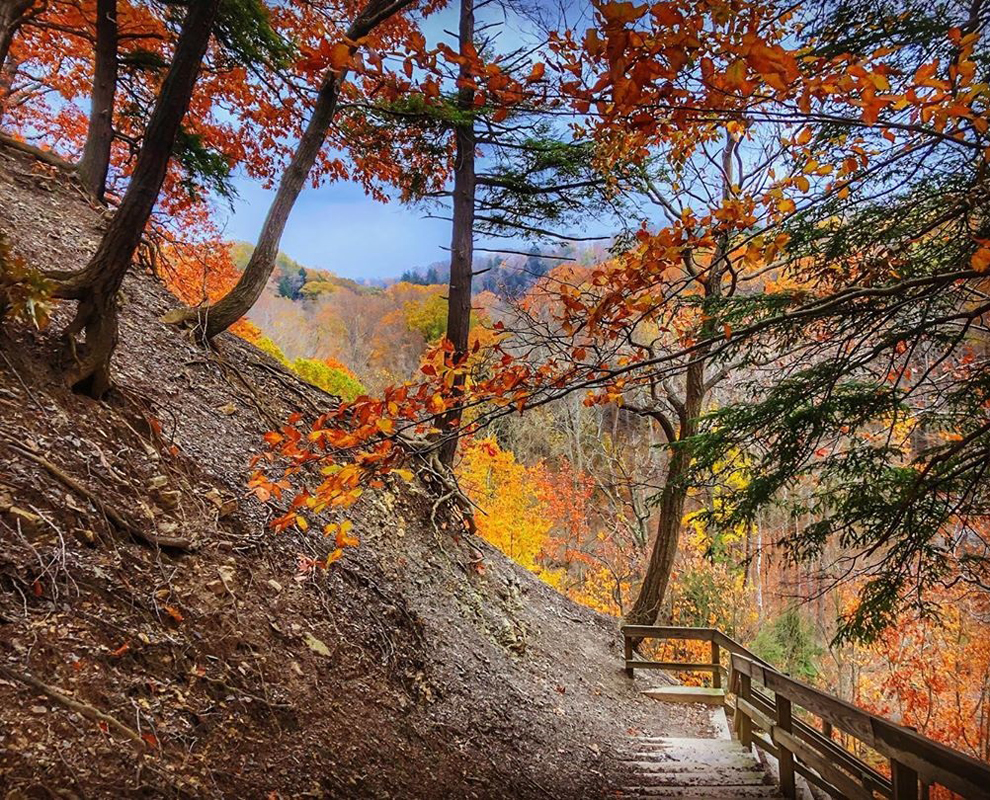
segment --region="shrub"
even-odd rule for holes
[[[300,377],[315,386],[346,401],[352,401],[358,396],[366,393],[365,388],[354,376],[344,369],[330,366],[324,362],[313,359],[303,358],[298,358],[289,365]]]

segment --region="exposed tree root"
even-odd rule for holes
[[[474,517],[475,509],[481,510],[463,493],[451,469],[440,460],[440,456],[434,448],[417,454],[417,459],[426,474],[425,482],[438,491],[438,496],[433,505],[431,517],[435,525],[437,511],[445,504],[462,520],[471,534],[477,534],[477,527]]]
[[[75,699],[55,688],[29,675],[14,670],[0,664],[0,675],[29,686],[51,699],[79,714],[97,723],[102,723],[128,738],[137,750],[146,752],[152,749],[152,745],[144,740],[136,731],[120,722],[113,717],[88,704]]]
[[[134,539],[159,548],[170,548],[190,552],[196,549],[194,542],[188,538],[173,536],[161,536],[155,533],[143,530],[130,522],[120,513],[102,499],[94,492],[46,458],[3,436],[4,443],[16,453],[45,469],[49,474],[71,490],[87,499],[118,529],[127,533]]]
[[[32,156],[42,162],[68,172],[75,172],[76,165],[63,159],[54,153],[34,146],[28,143],[23,142],[5,134],[0,133],[0,144],[27,154]]]
[[[79,301],[76,316],[63,333],[67,349],[74,363],[66,370],[66,381],[72,389],[97,399],[102,399],[111,387],[110,359],[118,341],[118,321],[115,295],[102,299],[94,295],[82,297]],[[80,350],[75,338],[85,331],[85,342]]]

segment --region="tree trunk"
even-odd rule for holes
[[[235,287],[217,303],[195,309],[185,309],[165,315],[164,321],[174,324],[194,322],[205,340],[210,340],[248,313],[261,295],[273,272],[283,233],[291,211],[318,157],[335,114],[340,90],[349,71],[345,68],[340,70],[329,69],[325,75],[309,121],[289,165],[281,178],[275,197],[269,210],[250,260]],[[414,0],[369,0],[345,34],[346,41],[353,43],[364,38],[379,25],[416,1]],[[357,45],[350,44],[353,53]]]
[[[687,369],[684,402],[684,412],[676,442],[672,443],[673,450],[661,494],[657,532],[646,573],[636,600],[625,619],[626,624],[639,625],[654,625],[657,619],[666,594],[672,569],[677,553],[684,507],[689,487],[685,480],[692,458],[690,448],[684,441],[697,431],[697,419],[701,412],[706,391],[704,358],[698,357]]]
[[[469,85],[462,85],[458,90],[458,106],[471,120],[455,128],[455,162],[450,270],[446,337],[453,347],[453,351],[448,357],[453,365],[464,365],[468,354],[472,295],[473,247],[476,181],[475,168],[476,137],[473,119],[469,117],[474,107],[475,92]],[[474,0],[461,0],[459,31],[460,53],[465,54],[474,45]],[[459,439],[454,435],[442,442],[439,456],[442,463],[452,465]],[[455,405],[441,420],[440,429],[454,430],[460,425],[461,409]],[[465,375],[459,372],[456,376],[451,390],[454,401],[463,393]],[[466,83],[471,81],[470,66],[461,64],[458,76]]]
[[[32,0],[0,0],[0,121],[3,117],[13,78],[13,71],[8,69],[8,60],[13,39],[24,19],[32,4]]]
[[[706,382],[706,359],[708,351],[707,345],[694,353],[686,372],[685,394],[679,410],[680,425],[676,443],[671,443],[674,449],[661,495],[658,529],[646,574],[638,596],[626,619],[627,624],[648,625],[655,624],[666,593],[677,550],[685,502],[689,487],[685,479],[692,461],[692,453],[685,440],[696,433],[698,420],[710,387]],[[724,235],[713,252],[708,277],[701,282],[705,296],[710,298],[722,295],[722,281],[730,248],[728,237]],[[738,143],[727,133],[722,155],[722,200],[729,200],[733,193],[733,155]],[[692,269],[693,254],[686,254],[688,270]],[[702,329],[702,337],[712,333]]]
[[[95,68],[87,137],[78,169],[81,181],[88,191],[100,201],[104,200],[105,186],[109,168],[113,133],[113,118],[118,70],[118,41],[117,0],[97,0]]]
[[[225,330],[248,312],[260,297],[273,271],[283,233],[291,211],[318,157],[336,110],[340,86],[346,74],[331,72],[326,77],[317,97],[313,112],[290,163],[280,179],[279,185],[248,263],[234,288],[214,305],[205,307],[183,318],[199,318],[199,327],[206,339],[210,339]]]
[[[81,271],[62,281],[53,293],[56,298],[79,300],[76,317],[65,332],[74,362],[66,377],[73,388],[99,399],[110,387],[110,360],[117,341],[116,296],[136,251],[161,189],[181,122],[186,112],[209,41],[220,0],[199,0],[189,5],[172,62],[146,129],[134,172],[120,205],[89,264]],[[75,345],[75,336],[85,331],[85,347],[81,353]]]

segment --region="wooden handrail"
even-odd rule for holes
[[[734,654],[732,658],[732,674],[748,677],[750,684],[758,683],[774,693],[778,707],[784,698],[862,742],[890,760],[892,775],[891,796],[896,800],[907,798],[918,799],[918,781],[926,785],[939,784],[967,798],[990,798],[990,765],[934,741],[910,729],[887,720],[784,674],[764,664],[758,664],[743,656]],[[794,744],[795,737],[789,736],[776,725],[772,725],[770,732],[772,741],[779,747]],[[826,756],[809,745],[805,761],[812,762],[821,756],[833,769]],[[872,793],[863,788],[863,797],[872,797]],[[809,763],[815,769],[821,764]]]
[[[730,654],[731,674],[730,689],[736,696],[734,725],[741,743],[762,748],[778,759],[782,794],[789,798],[796,797],[795,774],[799,774],[834,797],[875,800],[876,794],[895,800],[918,800],[920,790],[936,784],[972,800],[990,800],[990,765],[938,743],[912,730],[872,714],[783,673],[722,632],[712,628],[623,625],[625,672],[632,678],[635,669],[662,669],[670,671],[711,671],[714,685],[719,688],[722,671],[720,656],[723,649]],[[711,642],[712,658],[710,663],[658,662],[634,659],[633,642],[644,639],[689,640]],[[833,727],[857,739],[890,761],[890,780],[830,738]],[[798,709],[822,721],[823,735],[796,713]]]
[[[727,643],[726,649],[731,653],[741,646],[726,637],[718,630],[711,628],[696,628],[672,626],[657,626],[625,625],[620,628],[624,638],[625,673],[632,679],[635,669],[657,669],[666,671],[689,672],[711,672],[714,688],[721,688],[723,672],[728,676],[728,671],[721,663],[720,653],[723,640]],[[652,638],[663,639],[705,641],[710,642],[711,658],[709,662],[694,662],[690,663],[640,660],[633,659],[633,641]]]

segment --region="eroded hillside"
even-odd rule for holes
[[[612,754],[630,728],[674,735],[697,732],[708,721],[681,708],[669,719],[661,706],[644,704],[620,672],[615,621],[574,605],[481,541],[457,540],[431,512],[434,501],[416,483],[367,497],[351,516],[363,543],[325,573],[299,573],[299,554],[324,555],[324,543],[310,533],[272,534],[265,524],[274,511],[245,494],[250,462],[265,432],[294,411],[313,415],[332,401],[239,339],[222,335],[217,353],[207,352],[158,321],[173,302],[152,276],[134,273],[125,285],[115,372],[118,387],[104,404],[69,393],[60,381],[58,332],[71,309],[61,307],[45,332],[8,325],[0,340],[0,787],[11,796],[364,797],[608,797]],[[103,217],[70,182],[19,153],[0,151],[0,226],[19,255],[38,268],[76,269],[96,243]]]

